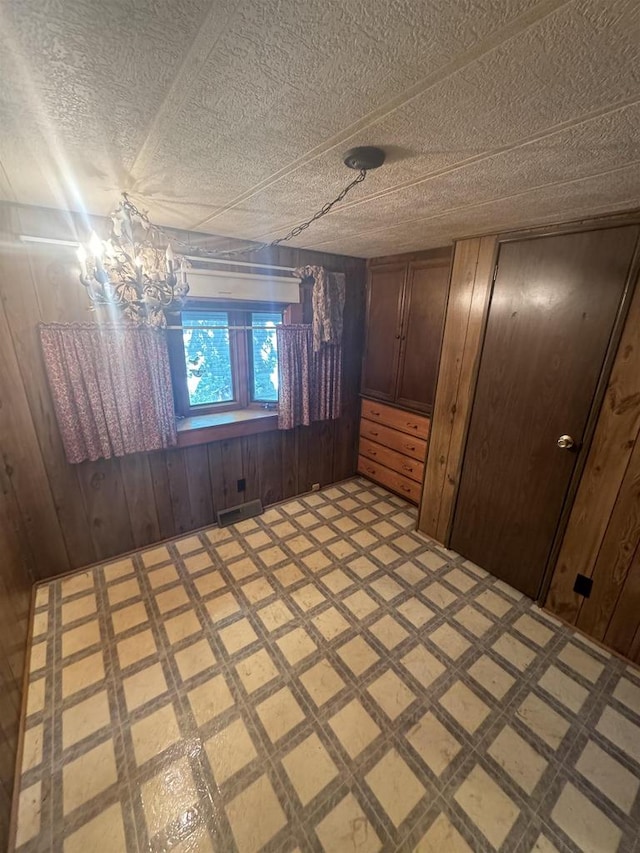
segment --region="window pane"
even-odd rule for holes
[[[282,314],[277,312],[252,312],[252,345],[253,379],[252,399],[261,402],[278,402],[278,375],[277,344],[275,326],[282,323]]]
[[[183,341],[187,374],[187,382],[190,406],[206,405],[233,401],[234,396],[228,328],[200,328],[204,327],[229,327],[227,312],[182,312],[183,334]]]

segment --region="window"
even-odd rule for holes
[[[233,306],[191,308],[174,317],[169,325],[183,326],[181,330],[173,332],[169,342],[176,409],[181,416],[191,416],[253,407],[275,407],[278,400],[278,371],[276,326],[283,322],[283,311],[270,306],[265,310],[253,310],[253,306],[244,309]]]

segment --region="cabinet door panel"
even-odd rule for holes
[[[449,282],[449,263],[439,264],[415,262],[409,265],[403,314],[402,345],[398,377],[396,403],[416,410],[428,412],[432,411]]]
[[[406,268],[404,264],[394,264],[371,269],[369,275],[367,305],[367,334],[363,368],[362,394],[386,400],[393,400],[395,394],[400,348],[400,320],[404,281]]]

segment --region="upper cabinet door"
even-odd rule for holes
[[[401,350],[398,376],[396,400],[399,405],[428,413],[432,413],[448,290],[450,266],[448,261],[440,262],[427,261],[409,263],[404,304],[401,337]]]
[[[379,399],[393,401],[395,396],[401,338],[401,315],[403,292],[406,269],[405,264],[393,264],[370,269],[369,275],[367,299],[367,323],[366,344],[363,365],[362,393]]]

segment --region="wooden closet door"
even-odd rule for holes
[[[450,542],[452,548],[531,597],[537,596],[581,445],[585,428],[626,282],[638,230],[635,226],[509,242],[501,246],[486,330]],[[575,446],[560,448],[570,442],[562,436],[571,436]]]
[[[409,265],[403,312],[400,359],[396,397],[397,404],[428,413],[432,413],[448,290],[450,263],[414,262]]]
[[[400,320],[406,267],[403,263],[372,268],[369,273],[367,300],[367,327],[365,352],[363,366],[362,393],[379,399],[393,401],[395,396],[400,348]]]

